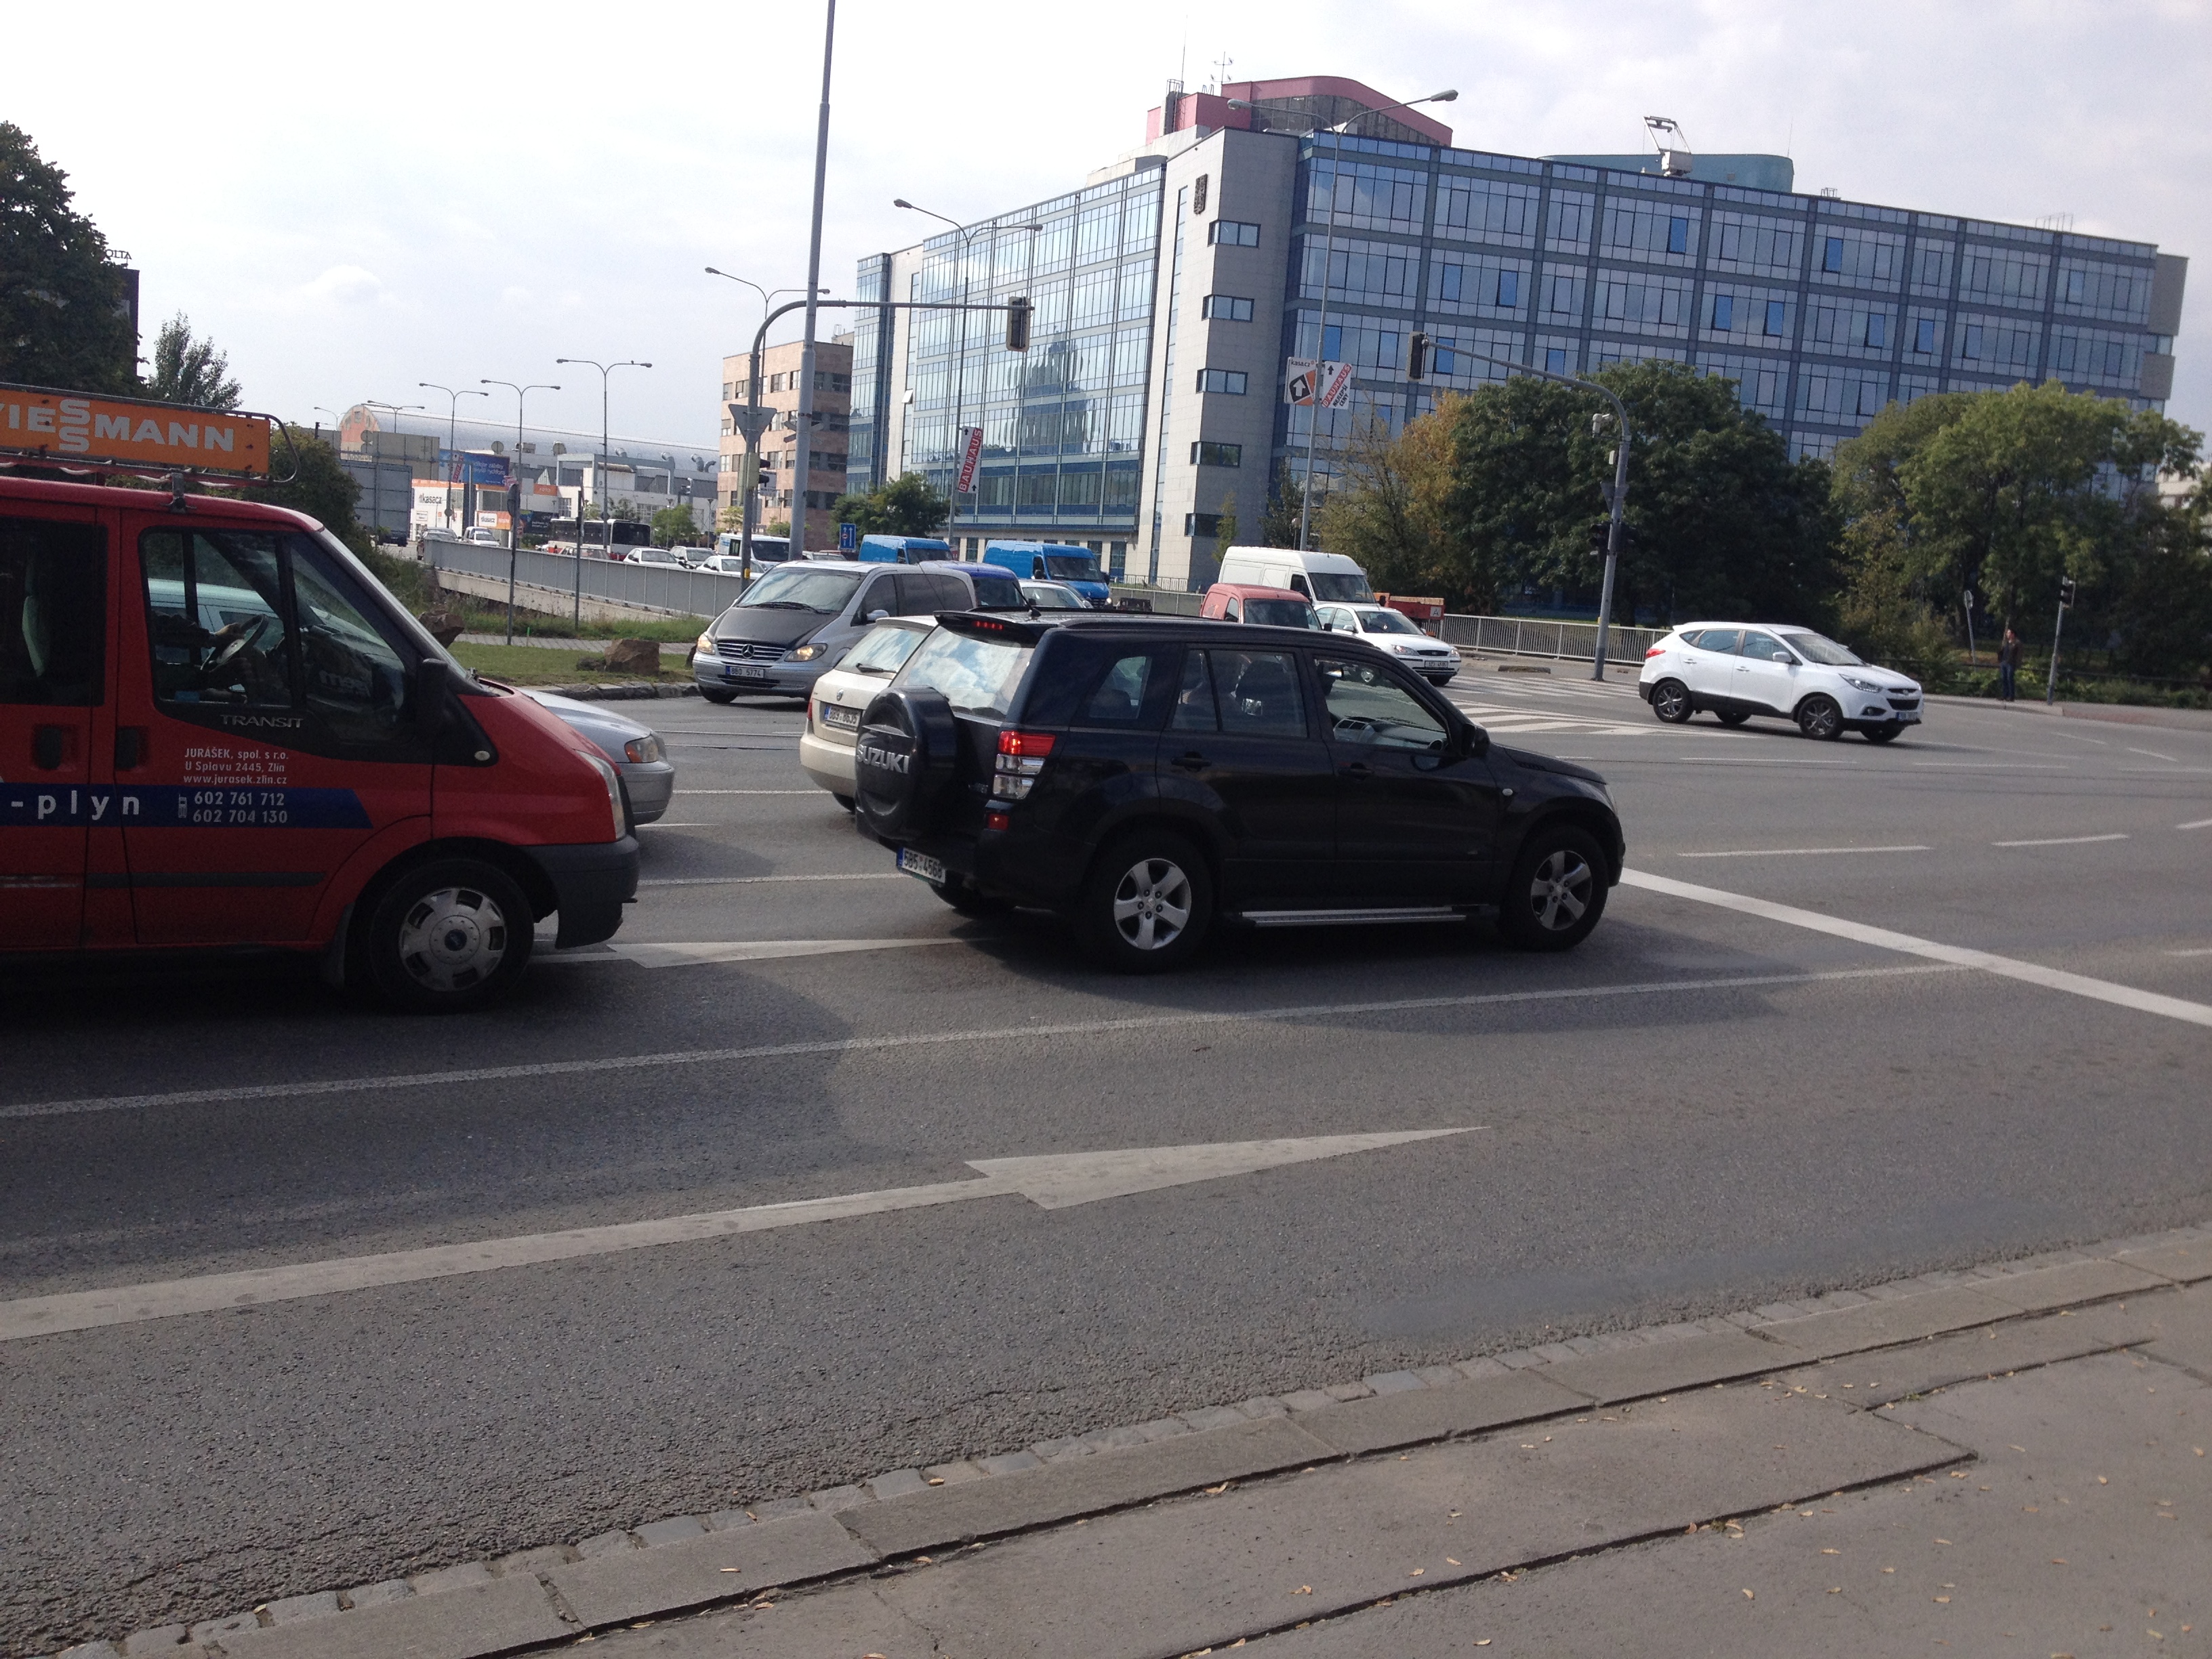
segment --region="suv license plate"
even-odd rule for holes
[[[1922,717],[1918,711],[1897,711],[1895,717],[1899,725],[1919,723]]]
[[[946,878],[945,867],[941,860],[908,848],[901,848],[897,855],[897,866],[902,871],[934,884],[942,884]]]

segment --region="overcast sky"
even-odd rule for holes
[[[0,114],[25,127],[112,240],[142,270],[145,337],[179,308],[228,351],[249,406],[302,418],[366,398],[445,404],[416,382],[561,381],[563,392],[532,395],[532,423],[598,427],[599,375],[554,366],[559,355],[652,361],[614,377],[616,433],[712,443],[723,353],[741,349],[761,314],[751,292],[702,274],[710,263],[775,288],[803,284],[822,46],[820,1],[638,8],[228,3],[105,8],[95,30],[66,6],[11,11],[0,64]],[[1334,72],[1403,98],[1454,85],[1461,100],[1439,113],[1466,146],[1528,155],[1640,149],[1644,113],[1675,117],[1698,150],[1787,150],[1802,191],[1833,185],[1854,199],[2016,222],[2071,213],[2075,228],[2212,255],[2212,124],[2203,97],[2212,36],[2209,1],[1590,0],[1577,4],[1475,0],[1127,0],[1097,7],[981,0],[955,7],[846,0],[839,16],[822,280],[848,295],[857,256],[916,241],[930,225],[889,205],[896,195],[967,219],[1060,193],[1143,138],[1145,113],[1177,70],[1196,89],[1228,53],[1234,79]],[[2212,269],[2191,282],[2171,413],[2203,430],[2212,420]]]

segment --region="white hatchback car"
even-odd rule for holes
[[[1683,724],[1701,710],[1712,712],[1726,725],[1739,726],[1755,714],[1794,720],[1807,737],[1831,740],[1856,730],[1875,743],[1891,741],[1923,718],[1922,687],[1902,674],[1866,664],[1847,647],[1808,629],[1786,625],[1692,623],[1677,627],[1647,651],[1638,690],[1662,721]]]
[[[860,724],[866,709],[937,624],[934,616],[882,618],[868,629],[835,665],[818,676],[811,689],[800,745],[800,764],[805,775],[850,812],[854,804],[854,753]]]
[[[1461,653],[1443,641],[1425,633],[1403,613],[1377,603],[1336,604],[1322,601],[1316,606],[1322,629],[1358,634],[1364,641],[1390,653],[1406,666],[1441,687],[1453,678],[1462,667]]]

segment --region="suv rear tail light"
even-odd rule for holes
[[[1664,654],[1667,647],[1663,641],[1654,645],[1645,652],[1645,660]]]
[[[994,799],[1016,800],[1026,799],[1056,741],[1053,734],[1002,729],[999,735],[992,793]]]

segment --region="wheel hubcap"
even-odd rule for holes
[[[423,895],[409,911],[400,930],[398,956],[407,972],[420,985],[436,993],[453,993],[468,989],[494,974],[508,951],[508,925],[499,906],[483,891],[464,888],[445,888]]]
[[[1112,921],[1120,936],[1134,949],[1149,951],[1165,948],[1181,936],[1188,926],[1193,902],[1189,878],[1176,863],[1164,858],[1150,858],[1131,866],[1118,884],[1112,900]]]
[[[1552,853],[1539,864],[1530,890],[1531,902],[1540,925],[1550,931],[1563,931],[1574,926],[1587,911],[1594,878],[1589,866],[1572,851],[1559,849]]]

